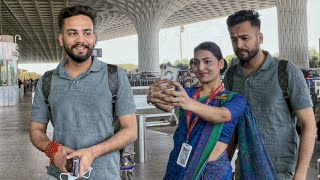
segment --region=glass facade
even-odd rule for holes
[[[18,74],[17,59],[18,59],[17,55],[16,45],[15,43],[7,42],[0,42],[0,86],[10,86],[17,85]]]
[[[11,85],[17,85],[17,78],[18,80],[17,71],[17,61],[7,60],[7,79],[8,83],[6,84]]]
[[[4,86],[7,79],[7,73],[6,66],[6,62],[5,60],[1,60],[0,58],[0,86]]]

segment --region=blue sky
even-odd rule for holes
[[[233,54],[232,48],[227,29],[226,22],[226,17],[190,24],[186,24],[184,31],[182,34],[182,58],[191,58],[193,55],[193,48],[203,41],[213,41],[221,47],[223,55],[225,56]],[[127,63],[138,64],[138,40],[137,35],[130,36],[104,41],[98,42],[96,48],[102,48],[103,57],[99,59],[112,64],[125,64]],[[173,62],[178,59],[180,59],[180,26],[161,30],[159,36],[159,62],[161,63],[167,61]],[[260,12],[262,24],[261,25],[261,31],[264,35],[264,42],[261,47],[273,54],[278,52],[278,24],[276,7],[258,11]],[[308,44],[309,48],[316,48],[319,52],[320,24],[319,20],[320,14],[320,0],[308,0],[307,14],[308,18]],[[30,71],[42,74],[46,71],[54,68],[57,64],[34,64],[26,65],[22,64],[18,67]]]

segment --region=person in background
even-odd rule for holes
[[[33,91],[33,84],[34,82],[32,78],[31,77],[28,81],[28,86],[27,84],[28,88],[28,90],[31,94]]]
[[[189,75],[191,80],[190,87],[200,87],[201,85],[201,83],[197,76],[194,72],[190,72]]]
[[[22,84],[23,86],[23,83],[19,77],[18,79],[18,85],[20,90],[21,86]]]
[[[24,89],[24,94],[26,94],[27,93],[27,89],[28,83],[27,79],[24,79],[23,83]]]
[[[192,80],[190,76],[190,72],[185,72],[182,77],[183,79],[183,81],[182,86],[185,87],[191,87],[191,84]]]
[[[201,85],[201,83],[197,77],[195,73],[192,72],[192,68],[193,58],[191,58],[189,64],[190,68],[190,72],[184,72],[183,77],[183,82],[182,86],[189,87],[200,87]]]
[[[279,61],[271,56],[267,51],[262,50],[260,45],[263,43],[263,35],[260,31],[260,24],[259,13],[253,10],[241,10],[229,16],[227,20],[228,29],[234,52],[239,60],[232,77],[228,77],[229,69],[226,73],[224,80],[225,87],[230,90],[238,92],[247,98],[253,110],[257,116],[257,126],[261,134],[267,151],[270,156],[277,173],[280,180],[305,180],[312,155],[316,136],[315,119],[310,94],[301,70],[295,65],[289,61],[287,67],[288,81],[288,92],[291,105],[301,129],[300,142],[296,129],[296,119],[290,112],[289,108],[283,96],[283,92],[279,85],[277,72]],[[228,84],[229,78],[233,78],[232,90]]]
[[[108,66],[91,55],[96,43],[96,35],[94,29],[96,15],[96,11],[88,6],[78,5],[61,9],[58,19],[60,29],[59,40],[60,46],[64,47],[68,57],[62,60],[52,74],[51,87],[51,91],[48,99],[51,111],[49,111],[45,101],[42,86],[42,77],[37,83],[34,101],[32,108],[32,118],[30,130],[30,139],[34,146],[47,155],[50,159],[50,166],[47,167],[48,180],[58,179],[64,173],[68,173],[66,166],[67,160],[77,157],[80,159],[80,164],[79,177],[72,177],[83,179],[85,172],[91,171],[89,179],[96,180],[104,180],[109,179],[116,180],[120,180],[119,150],[131,143],[136,139],[137,133],[137,125],[135,111],[135,105],[130,84],[123,69],[118,68],[117,72],[118,80],[118,86],[116,103],[113,111],[112,102],[112,95],[109,88],[108,79]],[[50,120],[54,128],[52,141],[46,134],[47,126]],[[113,112],[118,118],[121,128],[118,132],[114,132],[113,117]]]

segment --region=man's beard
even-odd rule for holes
[[[255,48],[250,51],[249,50],[239,49],[236,50],[235,53],[240,61],[241,61],[242,64],[247,63],[252,59],[258,54],[260,49],[259,50],[259,45],[257,42],[255,45]],[[239,54],[242,52],[246,52],[247,54],[247,56],[243,57]]]
[[[90,47],[84,44],[80,44],[80,47],[81,46],[82,46],[88,50],[86,54],[82,55],[77,55],[72,52],[72,49],[77,48],[75,47],[79,46],[79,44],[74,44],[76,45],[71,46],[71,48],[68,48],[64,43],[64,48],[69,57],[73,60],[79,63],[81,63],[87,60],[92,54],[94,47],[94,46],[90,48]]]

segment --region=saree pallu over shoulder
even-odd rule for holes
[[[239,152],[238,156],[240,161],[241,179],[248,180],[264,179],[269,180],[277,180],[278,178],[269,156],[264,147],[262,139],[255,124],[256,120],[254,115],[251,110],[248,104],[245,111],[238,121],[238,132]],[[189,162],[189,164],[183,177],[184,180],[195,179],[207,179],[203,175],[207,165],[215,165],[211,168],[210,173],[217,173],[209,179],[231,179],[229,175],[230,162],[223,161],[224,153],[218,160],[208,163],[208,160],[211,152],[215,146],[221,134],[223,124],[216,124],[213,126],[207,122],[199,140],[195,148],[196,150]],[[227,99],[221,101],[220,105],[230,100],[236,93],[232,92],[228,94]]]
[[[248,106],[243,116],[239,119],[238,126],[238,132],[239,152],[238,156],[240,161],[241,179],[246,180],[266,179],[267,180],[277,180],[278,178],[275,170],[273,166],[270,158],[264,147],[262,138],[259,133],[255,123],[256,123],[255,115],[252,112],[249,106]]]

